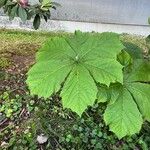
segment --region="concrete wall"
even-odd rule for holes
[[[106,23],[125,24],[143,25],[147,25],[147,19],[150,15],[150,0],[54,0],[56,1],[62,5],[62,7],[57,9],[59,10],[58,11],[53,13],[53,17],[54,19],[67,20],[81,21],[92,22]]]
[[[46,23],[45,24],[43,20],[41,25],[40,30],[57,31],[62,31],[73,32],[78,29],[84,31],[94,31],[99,32],[110,31],[120,33],[124,32],[128,33],[144,35],[145,36],[149,34],[150,34],[150,27],[148,26],[147,19],[150,15],[150,0],[53,0],[61,4],[62,6],[58,8],[57,9],[56,11],[52,11],[52,20],[50,20]],[[13,21],[10,22],[6,16],[4,15],[2,11],[0,11],[0,27],[13,28],[17,28],[30,30],[33,29],[32,26],[32,22],[28,21],[30,22],[22,23],[18,18]]]

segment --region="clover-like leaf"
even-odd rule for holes
[[[49,97],[53,92],[57,92],[61,87],[61,83],[65,82],[61,92],[63,107],[71,109],[80,115],[86,109],[88,105],[92,105],[96,99],[97,93],[97,88],[95,82],[99,82],[108,86],[112,82],[118,82],[122,83],[123,81],[122,69],[123,67],[117,60],[117,55],[124,47],[120,41],[118,34],[112,33],[93,34],[89,33],[83,33],[78,31],[72,36],[64,38],[60,38],[56,37],[51,39],[41,48],[37,54],[36,59],[37,62],[31,69],[28,73],[27,83],[31,92],[31,94],[35,94],[41,97]]]

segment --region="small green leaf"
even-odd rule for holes
[[[44,0],[42,1],[41,10],[46,11],[48,11],[52,6],[52,4],[50,0]]]
[[[18,9],[18,5],[16,5],[11,9],[11,13],[9,15],[9,19],[12,20],[13,20],[17,13]]]
[[[4,6],[6,2],[6,0],[0,0],[0,8]]]
[[[49,0],[43,0],[42,2],[42,6],[47,6],[51,5],[51,1]]]
[[[34,19],[33,24],[35,30],[37,30],[39,28],[41,21],[41,19],[39,15],[37,14]]]
[[[120,63],[124,66],[129,66],[127,65],[131,64],[132,60],[131,56],[124,50],[122,50],[121,53],[120,52],[117,58]]]
[[[27,83],[32,94],[36,94],[40,97],[46,98],[52,95],[53,92],[57,92],[61,87],[61,83],[65,82],[61,92],[62,100],[64,108],[69,108],[81,116],[81,115],[86,108],[93,105],[97,97],[97,91],[96,82],[99,83],[108,85],[112,82],[123,82],[123,77],[122,70],[123,66],[116,60],[118,54],[124,47],[120,41],[118,34],[112,33],[92,34],[88,33],[84,33],[77,31],[75,35],[63,38],[52,38],[41,48],[37,54],[36,59],[37,62],[31,69],[28,73]]]
[[[11,6],[16,5],[16,2],[13,2],[9,0],[7,0],[6,5],[7,6]]]
[[[47,22],[48,19],[46,15],[43,15],[45,21]]]
[[[18,9],[18,15],[21,19],[24,23],[27,19],[27,14],[26,10],[22,7],[20,6]]]

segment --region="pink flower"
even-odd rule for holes
[[[28,6],[28,0],[20,0],[19,2],[22,7],[24,8]]]

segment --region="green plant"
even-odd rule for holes
[[[59,149],[71,150],[69,149],[76,150],[89,150],[93,149],[98,150],[116,150],[139,149],[143,149],[148,150],[149,146],[149,125],[148,123],[143,126],[141,133],[136,135],[118,140],[116,136],[109,131],[108,128],[104,122],[103,117],[104,112],[106,107],[105,103],[95,104],[91,107],[88,107],[88,108],[83,114],[81,118],[76,115],[77,114],[70,112],[72,111],[65,110],[64,112],[60,106],[56,107],[56,105],[60,105],[60,102],[55,99],[56,98],[52,98],[41,102],[39,110],[36,115],[37,120],[36,127],[37,132],[42,133],[49,137],[48,140],[47,145],[42,149],[56,149],[61,150]],[[49,108],[48,105],[48,100],[49,102]]]
[[[0,113],[2,113],[8,118],[13,119],[18,117],[23,109],[24,109],[28,112],[30,113],[31,112],[35,109],[36,109],[35,103],[36,103],[34,98],[27,94],[29,93],[27,91],[23,96],[19,95],[14,95],[10,92],[12,91],[8,91],[3,93],[0,96]]]
[[[20,17],[23,22],[25,22],[27,20],[31,20],[31,18],[34,18],[33,25],[35,29],[38,29],[40,25],[41,20],[42,18],[47,22],[48,18],[49,20],[51,15],[50,10],[52,9],[56,9],[57,6],[59,6],[59,4],[55,2],[51,2],[50,0],[39,0],[38,4],[33,1],[23,0],[1,0],[0,4],[0,8],[2,7],[4,9],[4,13],[7,13],[9,17],[10,20],[12,20],[16,17]]]
[[[22,105],[19,97],[18,99],[16,95],[16,99],[10,98],[9,94],[8,92],[4,92],[0,97],[0,98],[2,102],[0,105],[0,112],[5,114],[7,118],[9,118],[13,119],[14,116],[20,113],[21,110],[20,109]]]
[[[19,129],[23,131],[16,132],[18,131],[14,131],[12,132],[11,130],[11,135],[12,133],[11,137],[6,145],[2,146],[3,149],[6,150],[10,149],[15,150],[19,149],[20,150],[28,149],[32,150],[36,150],[38,146],[36,142],[36,134],[34,121],[31,125],[31,122],[29,125],[31,126],[27,126],[25,129],[21,129],[21,128]]]
[[[73,37],[59,38],[58,37],[52,38],[38,51],[36,58],[36,64],[32,67],[28,73],[27,83],[32,95],[37,95],[41,97],[47,98],[60,90],[60,95],[62,98],[62,102],[63,108],[69,108],[81,116],[87,106],[92,106],[94,105],[96,98],[98,103],[108,103],[107,108],[104,114],[104,119],[106,123],[110,128],[119,138],[139,132],[144,120],[150,121],[150,99],[149,101],[150,93],[150,86],[148,83],[150,80],[150,65],[149,60],[145,60],[140,54],[141,58],[136,58],[130,50],[127,51],[119,39],[119,35],[114,33],[104,33],[100,34],[82,33],[78,30]]]

